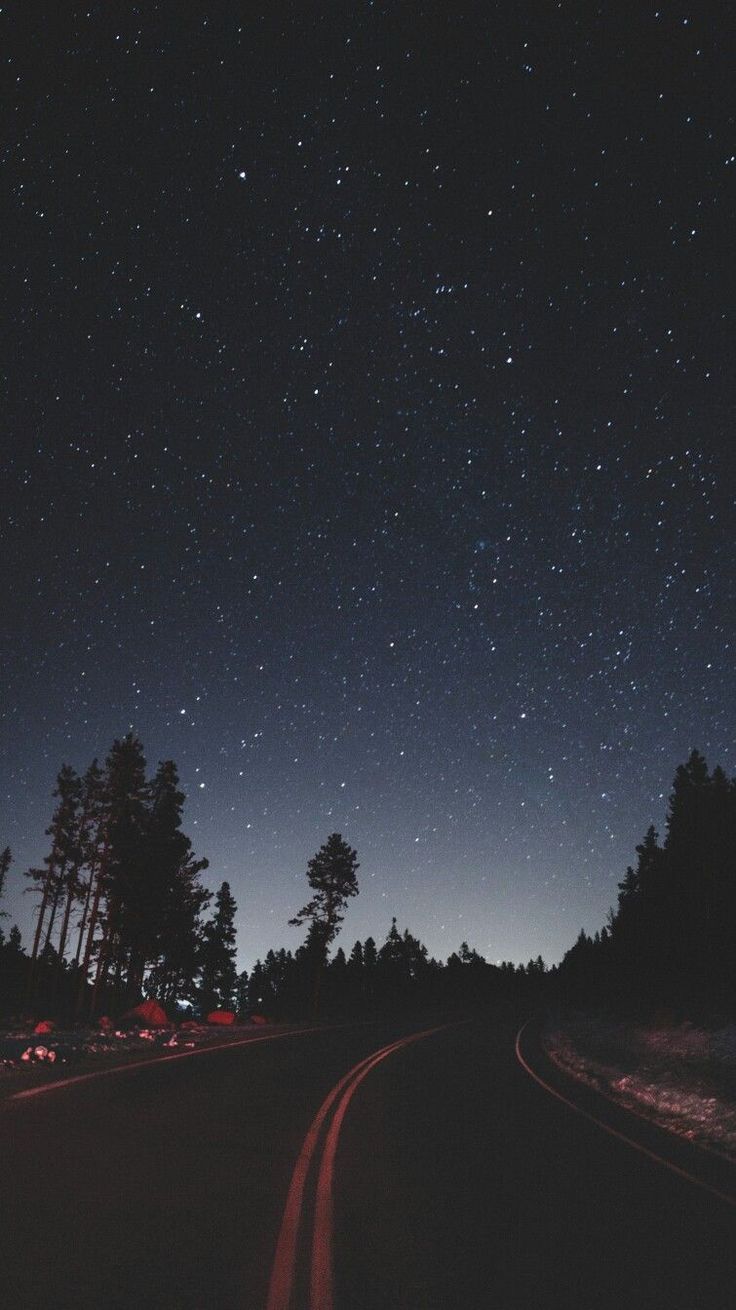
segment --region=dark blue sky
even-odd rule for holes
[[[359,850],[361,895],[351,904],[341,940],[384,935],[394,914],[441,957],[467,940],[490,959],[559,958],[581,928],[598,928],[648,823],[662,828],[673,771],[694,746],[734,773],[733,173],[733,108],[722,7],[630,6],[363,4],[249,6],[220,2],[5,6],[0,21],[11,117],[3,151],[4,340],[0,843],[15,851],[6,904],[28,937],[31,908],[18,874],[44,855],[54,778],[63,760],[81,769],[131,727],[142,737],[150,765],[174,757],[188,795],[185,823],[213,888],[227,877],[238,899],[241,963],[303,936],[285,923],[304,901],[306,861],[335,829]]]

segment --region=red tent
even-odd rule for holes
[[[169,1020],[162,1006],[153,999],[147,999],[124,1015],[122,1019],[137,1021],[143,1026],[154,1027],[169,1027]]]

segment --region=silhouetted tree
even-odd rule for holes
[[[198,916],[211,897],[198,881],[198,875],[209,863],[193,857],[190,838],[181,829],[184,795],[180,790],[177,770],[173,761],[164,761],[159,766],[149,789],[149,797],[140,834],[139,857],[132,866],[138,876],[130,880],[121,906],[119,931],[128,955],[126,991],[129,999],[135,1001],[139,998],[146,978],[146,991],[158,990],[160,999],[192,999],[200,936]]]
[[[9,1015],[18,1011],[22,1004],[26,971],[28,964],[28,959],[22,947],[21,935],[17,925],[12,925],[6,941],[3,931],[0,929],[0,1014]]]
[[[146,782],[142,743],[130,733],[123,740],[114,742],[107,760],[99,797],[99,817],[94,824],[94,839],[89,860],[91,886],[87,913],[86,940],[81,970],[83,997],[91,959],[97,958],[91,1001],[92,1013],[110,985],[117,1004],[135,1002],[143,992],[156,994],[165,1003],[194,999],[201,935],[200,915],[211,896],[198,880],[208,861],[194,858],[190,840],[181,828],[184,798],[173,761],[161,762],[151,783]],[[95,936],[101,924],[102,937]]]
[[[80,896],[82,911],[76,930],[77,938],[75,957],[75,969],[80,968],[85,937],[94,896],[101,846],[101,826],[103,821],[105,796],[104,775],[95,758],[87,770],[82,781],[82,815],[80,826],[79,844],[82,856]]]
[[[309,923],[309,941],[315,963],[313,999],[314,1010],[318,1010],[321,981],[326,963],[328,949],[338,932],[344,917],[344,909],[348,899],[358,894],[357,871],[358,867],[357,854],[342,838],[341,834],[333,833],[308,864],[307,878],[314,895],[289,923],[294,926]]]
[[[661,847],[652,825],[637,848],[637,865],[627,869],[619,888],[617,908],[609,912],[608,925],[592,939],[582,936],[566,955],[557,972],[560,983],[581,993],[627,1004],[658,1002],[686,1009],[700,998],[730,1010],[736,1002],[736,785],[719,766],[710,775],[703,755],[694,749],[685,764],[677,767],[668,806],[666,838]]]
[[[365,1010],[367,1002],[366,970],[365,966],[363,946],[360,940],[356,940],[347,961],[345,977],[345,986],[349,1011],[355,1013]]]
[[[238,973],[236,995],[236,1006],[239,1017],[243,1018],[246,1016],[249,1006],[248,992],[249,976],[248,971],[244,969]]]
[[[38,974],[37,963],[43,954],[47,967],[50,959],[49,949],[58,907],[69,868],[73,866],[76,857],[78,808],[81,794],[81,782],[71,765],[63,765],[59,772],[53,795],[59,800],[46,834],[52,838],[50,854],[44,858],[44,869],[30,868],[26,874],[41,892],[27,981],[27,1001],[33,996]]]
[[[12,860],[11,848],[7,845],[0,853],[0,901],[4,894],[5,884],[7,876]],[[4,918],[8,917],[7,912],[0,910],[0,918]]]
[[[215,897],[215,912],[213,918],[204,926],[201,959],[200,1007],[204,1013],[216,1008],[232,1009],[236,1005],[237,971],[235,962],[236,952],[236,934],[234,919],[237,907],[228,882],[223,882]]]
[[[100,887],[105,897],[102,938],[98,947],[98,955],[92,994],[92,1013],[105,989],[112,971],[114,991],[120,996],[121,984],[130,956],[122,931],[129,926],[128,910],[141,885],[144,858],[143,843],[149,794],[145,777],[145,761],[141,741],[131,733],[114,742],[106,763],[106,817],[99,875]]]
[[[273,1012],[273,1008],[276,1000],[272,984],[268,978],[262,961],[258,959],[253,966],[248,983],[248,1011],[264,1014],[270,1016]]]

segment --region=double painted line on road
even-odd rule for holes
[[[305,1208],[305,1190],[312,1162],[320,1148],[321,1133],[331,1113],[332,1117],[321,1143],[321,1157],[318,1163],[312,1226],[309,1295],[309,1310],[333,1310],[333,1266],[334,1220],[333,1189],[336,1151],[343,1121],[351,1100],[360,1084],[376,1066],[403,1047],[443,1030],[448,1025],[441,1025],[403,1037],[371,1054],[351,1068],[329,1093],[314,1118],[305,1138],[293,1172],[276,1247],[269,1287],[267,1310],[290,1310],[294,1290],[300,1229]]]

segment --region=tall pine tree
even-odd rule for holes
[[[215,1009],[233,1010],[237,1004],[238,978],[236,964],[236,931],[234,921],[237,905],[226,880],[216,893],[214,916],[204,927],[202,936],[199,1002],[203,1015]]]
[[[357,852],[347,844],[339,833],[333,833],[308,863],[307,880],[315,895],[289,922],[294,926],[309,923],[308,941],[314,953],[313,1009],[318,1010],[320,989],[329,947],[339,931],[348,899],[358,894],[357,871],[358,867]]]
[[[11,847],[7,846],[0,853],[0,901],[4,894],[6,878],[12,861]],[[0,910],[0,917],[8,917],[7,912]]]

